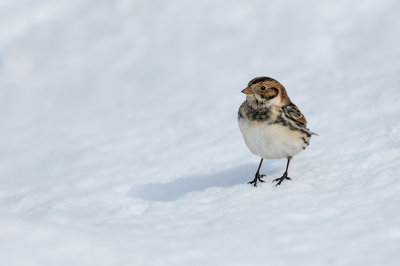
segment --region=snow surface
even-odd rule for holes
[[[400,16],[400,2],[394,0],[340,1],[233,1],[57,0],[1,0],[0,8],[0,265],[370,265],[400,265]],[[262,170],[269,181],[256,188],[245,183],[253,178],[259,160],[245,146],[236,122],[237,110],[245,96],[240,93],[249,80],[260,75],[272,76],[285,85],[291,98],[307,117],[310,128],[321,136],[312,138],[309,148],[294,158],[289,173],[293,180],[275,188],[271,181],[284,173],[285,160],[265,161]]]

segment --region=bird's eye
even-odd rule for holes
[[[266,90],[266,88],[267,87],[263,86],[262,85],[261,90]]]

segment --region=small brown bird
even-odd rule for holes
[[[265,175],[259,174],[263,159],[276,159],[287,158],[287,163],[286,170],[282,177],[272,180],[277,182],[276,186],[281,184],[285,179],[291,180],[288,176],[288,169],[290,161],[292,157],[307,148],[310,142],[311,136],[314,134],[306,127],[307,121],[296,105],[291,102],[283,85],[274,79],[267,77],[257,77],[250,81],[247,87],[242,92],[246,94],[246,99],[239,108],[238,117],[238,121],[240,129],[246,144],[251,152],[261,157],[260,163],[254,179],[249,183],[257,186],[257,181],[264,182],[262,179]]]

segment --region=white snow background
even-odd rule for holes
[[[282,265],[400,265],[400,2],[394,0],[340,1],[235,1],[57,0],[1,0],[0,5],[0,264],[5,266],[22,265]],[[312,138],[311,146],[292,160],[289,175],[293,180],[276,187],[270,182],[284,173],[286,160],[265,161],[262,170],[268,180],[257,189],[245,183],[254,177],[259,161],[246,147],[237,125],[237,111],[245,96],[240,92],[252,78],[262,75],[271,76],[285,85],[292,100],[307,117],[309,128],[321,136]]]

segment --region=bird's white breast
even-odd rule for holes
[[[296,131],[291,130],[287,127],[277,124],[268,125],[268,123],[264,121],[258,122],[241,118],[238,120],[240,129],[246,144],[252,153],[266,159],[277,159],[284,158],[295,155],[303,150],[304,144],[300,134]]]

